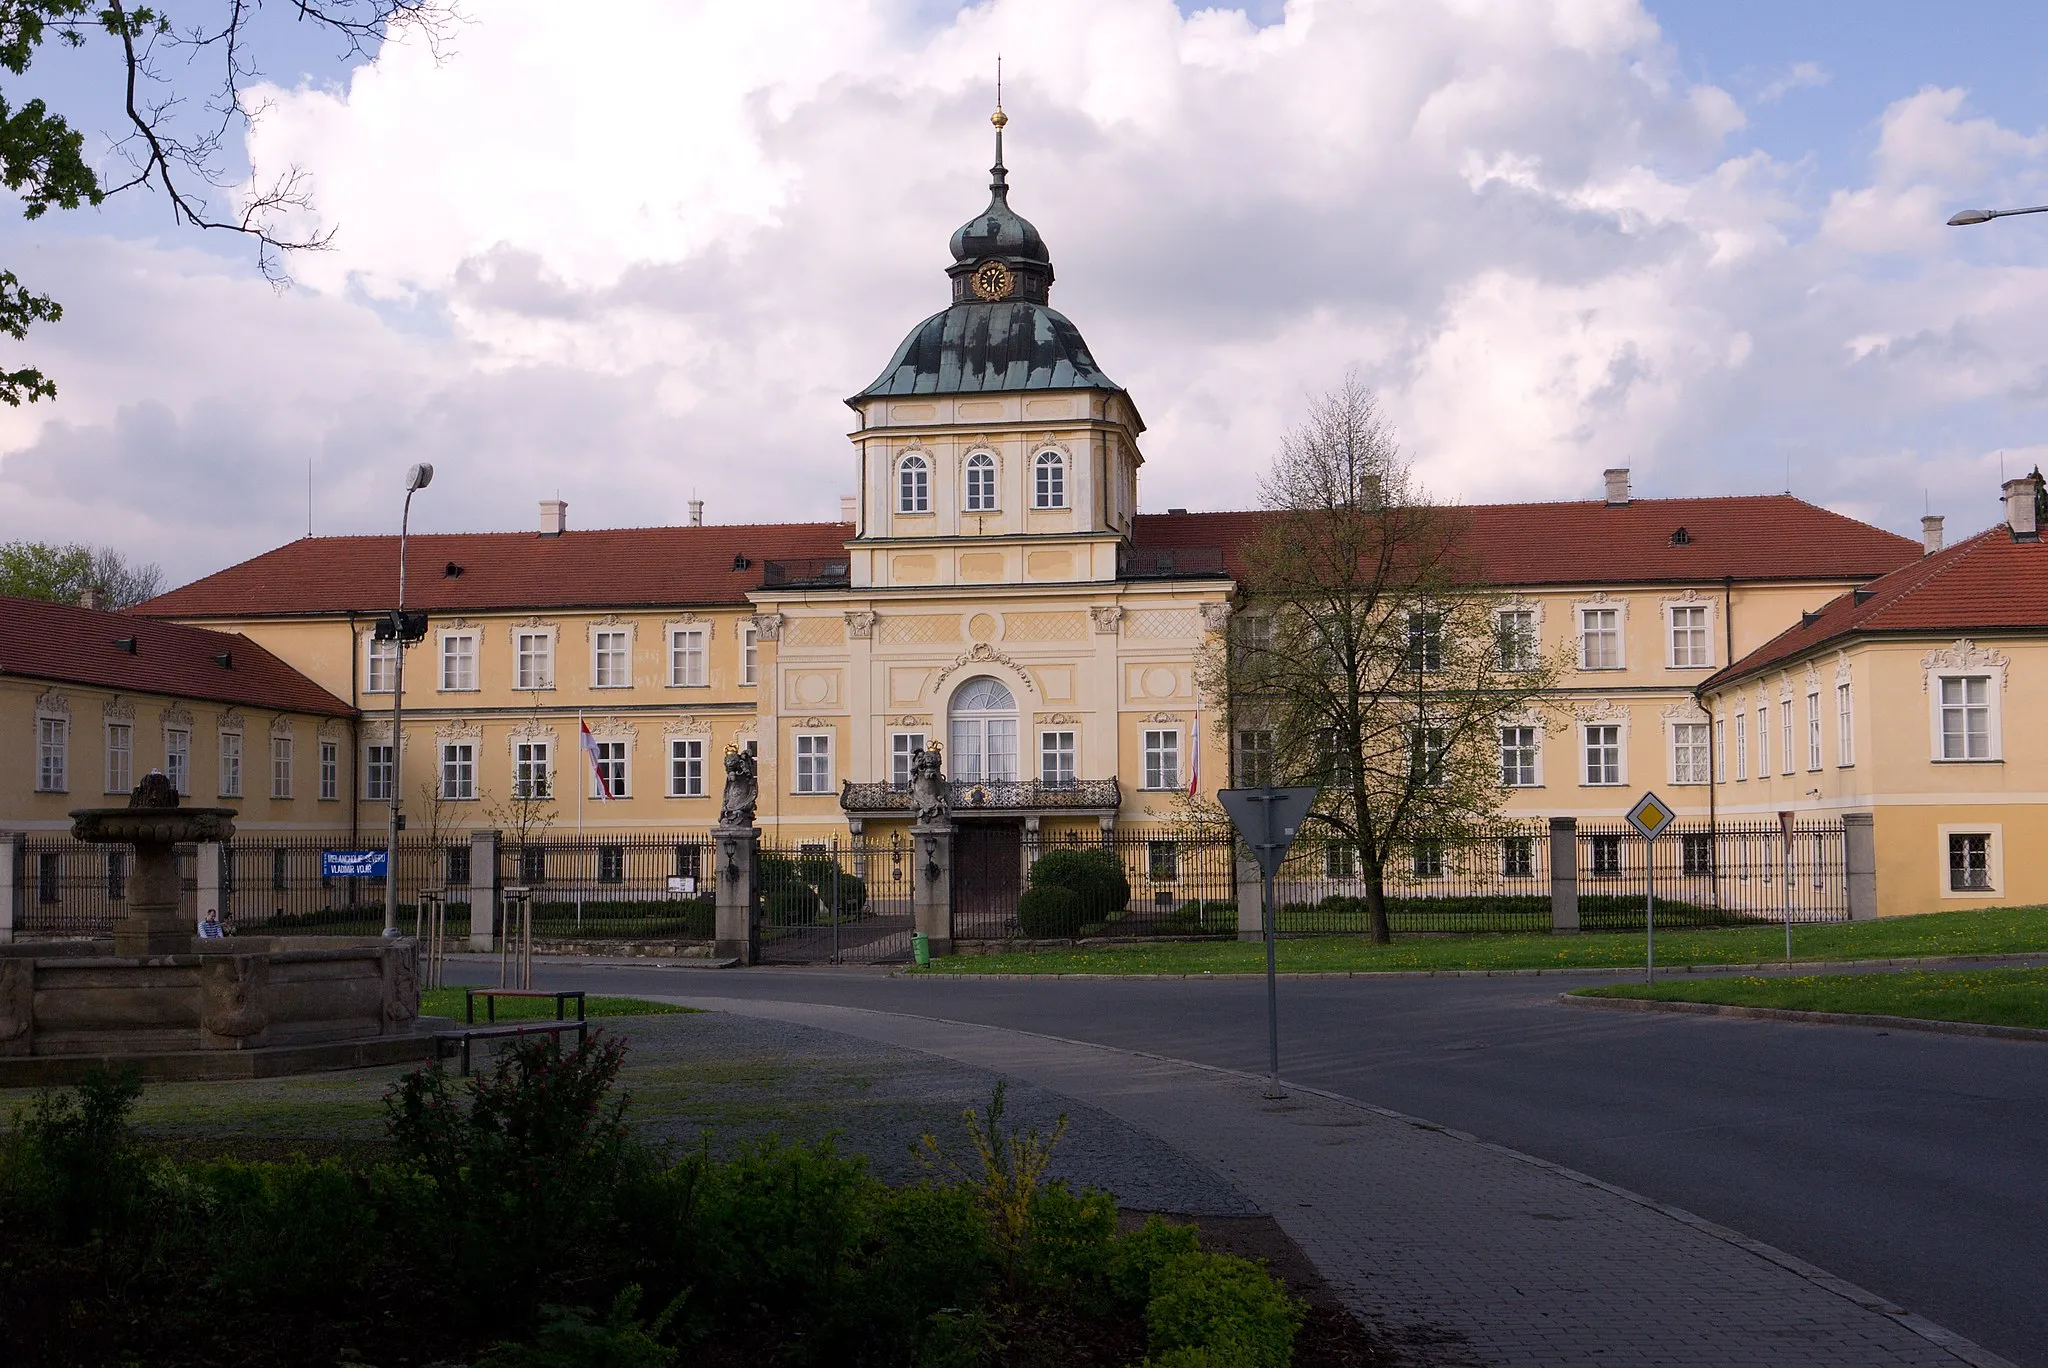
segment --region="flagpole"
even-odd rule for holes
[[[584,796],[589,782],[581,779],[579,766],[579,780],[577,786],[577,854],[579,871],[584,854],[583,842],[584,824]],[[585,734],[584,711],[579,707],[578,716],[579,727],[577,741],[578,754],[587,760],[593,758],[584,741]],[[582,920],[582,895],[580,881],[576,901],[576,922],[580,931]]]

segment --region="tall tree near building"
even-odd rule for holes
[[[154,596],[163,589],[161,568],[153,563],[131,563],[118,550],[81,545],[19,541],[0,543],[0,594],[119,610]]]
[[[1239,774],[1238,782],[1315,783],[1322,791],[1304,835],[1354,851],[1375,942],[1389,940],[1385,889],[1391,874],[1429,870],[1440,851],[1497,813],[1504,800],[1501,727],[1533,724],[1541,694],[1556,685],[1559,663],[1544,656],[1481,573],[1459,509],[1433,503],[1415,478],[1373,393],[1353,376],[1312,403],[1305,421],[1288,435],[1261,489],[1266,526],[1244,549],[1240,604],[1227,645],[1210,653],[1203,668],[1205,693],[1232,699],[1231,729],[1240,752],[1255,751],[1266,774]]]

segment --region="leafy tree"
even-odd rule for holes
[[[1414,478],[1372,393],[1352,376],[1314,403],[1304,423],[1287,436],[1260,493],[1270,519],[1243,553],[1242,597],[1226,643],[1203,662],[1204,692],[1231,700],[1231,728],[1258,734],[1271,775],[1239,775],[1240,782],[1308,783],[1322,789],[1310,819],[1321,842],[1354,848],[1375,942],[1389,939],[1384,890],[1387,872],[1471,831],[1502,804],[1499,727],[1532,723],[1559,667],[1511,632],[1502,596],[1483,583],[1459,510],[1432,504]]]
[[[162,195],[176,225],[238,233],[254,243],[263,275],[281,286],[286,253],[327,247],[333,232],[299,232],[294,220],[311,206],[307,175],[298,165],[238,185],[229,158],[232,140],[261,112],[245,101],[244,91],[262,75],[254,63],[266,0],[192,0],[176,22],[167,9],[120,0],[0,0],[0,182],[20,198],[26,219],[40,219],[50,208],[75,209],[137,187]],[[85,154],[83,131],[39,97],[16,103],[12,95],[47,41],[78,49],[97,38],[109,56],[109,75],[120,84],[124,128],[112,143],[127,172],[105,180]],[[436,46],[455,19],[450,0],[274,0],[270,14],[313,27],[335,39],[344,59],[367,54],[400,27],[413,27]],[[33,324],[61,319],[61,305],[34,291],[9,270],[0,270],[0,331],[21,342]],[[55,396],[55,383],[33,366],[0,371],[0,401],[12,406]]]
[[[66,603],[83,603],[91,596],[100,607],[117,611],[155,596],[162,589],[163,573],[156,563],[132,563],[112,548],[94,548],[83,545],[21,541],[0,543],[0,594]]]

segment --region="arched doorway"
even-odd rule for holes
[[[954,693],[949,710],[948,776],[955,780],[973,782],[1017,781],[1019,774],[1019,721],[1016,701],[1010,689],[994,677],[978,676],[968,680]]]
[[[989,793],[985,786],[1015,782],[1019,777],[1019,718],[1015,696],[1003,682],[986,675],[967,679],[954,694],[949,707],[947,772],[954,782],[956,834],[952,884],[955,939],[966,940],[1001,939],[1013,933],[1022,875],[1022,824],[1015,816],[979,815],[984,804],[1000,808],[1003,796]]]

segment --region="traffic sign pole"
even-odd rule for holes
[[[1625,816],[1625,820],[1641,835],[1645,843],[1646,949],[1646,982],[1654,983],[1654,840],[1676,820],[1673,811],[1652,792],[1646,792]]]
[[[1268,1010],[1269,1076],[1265,1097],[1276,1099],[1286,1096],[1280,1088],[1277,1013],[1276,922],[1275,883],[1278,869],[1319,791],[1313,787],[1298,787],[1218,790],[1217,796],[1256,858],[1262,873],[1262,923],[1265,943]]]

